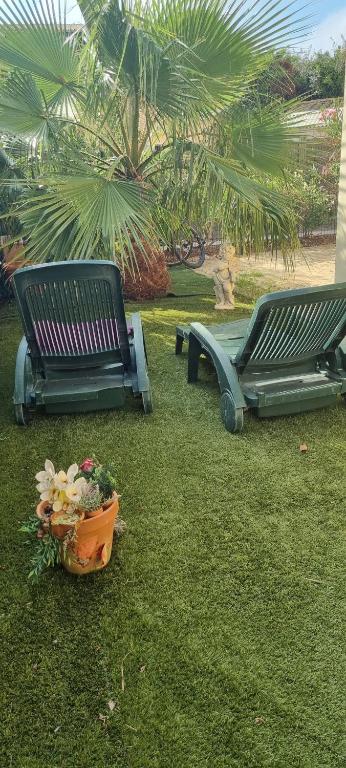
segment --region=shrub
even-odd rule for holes
[[[131,270],[129,267],[125,268],[124,277],[124,295],[127,300],[143,300],[166,296],[170,286],[170,277],[163,253],[157,250],[152,249],[144,255],[140,248],[134,245],[134,250],[137,262],[137,266]]]
[[[328,181],[314,166],[307,173],[297,170],[292,174],[286,174],[286,178],[288,182],[288,188],[292,207],[296,215],[300,233],[305,237],[311,235],[314,230],[330,225],[333,221],[336,215],[336,210],[337,204],[336,195]]]

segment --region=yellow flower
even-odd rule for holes
[[[65,501],[65,496],[64,492],[60,492],[56,494],[53,495],[55,496],[52,507],[54,512],[58,512],[63,510],[64,505]]]

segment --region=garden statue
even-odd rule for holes
[[[215,305],[215,309],[234,309],[234,299],[233,292],[234,286],[231,268],[231,262],[235,255],[235,248],[227,244],[222,244],[220,248],[220,260],[213,271],[214,289],[217,301]]]

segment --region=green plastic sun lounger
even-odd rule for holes
[[[13,276],[14,290],[25,333],[18,349],[15,376],[14,405],[16,419],[19,424],[25,424],[27,410],[42,408],[48,413],[61,413],[80,412],[121,407],[125,404],[126,389],[141,399],[145,414],[151,412],[152,406],[145,347],[140,315],[134,313],[128,325],[125,314],[119,267],[108,261],[70,261],[18,269]]]
[[[251,317],[234,322],[207,327],[197,322],[187,326],[178,326],[176,330],[176,355],[181,353],[184,340],[188,341],[188,382],[195,382],[198,377],[199,359],[202,354],[208,357],[215,366],[221,393],[221,415],[225,428],[231,432],[240,432],[243,428],[244,410],[251,409],[261,418],[302,412],[335,404],[338,393],[345,396],[346,390],[346,345],[342,343],[346,333],[346,283],[313,288],[277,292],[263,296],[257,303]]]

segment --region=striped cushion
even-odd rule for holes
[[[33,323],[36,340],[40,351],[43,356],[70,356],[82,354],[91,354],[95,352],[115,350],[119,345],[118,338],[117,323],[115,318],[103,318],[98,320],[70,323],[45,320],[37,320]]]

